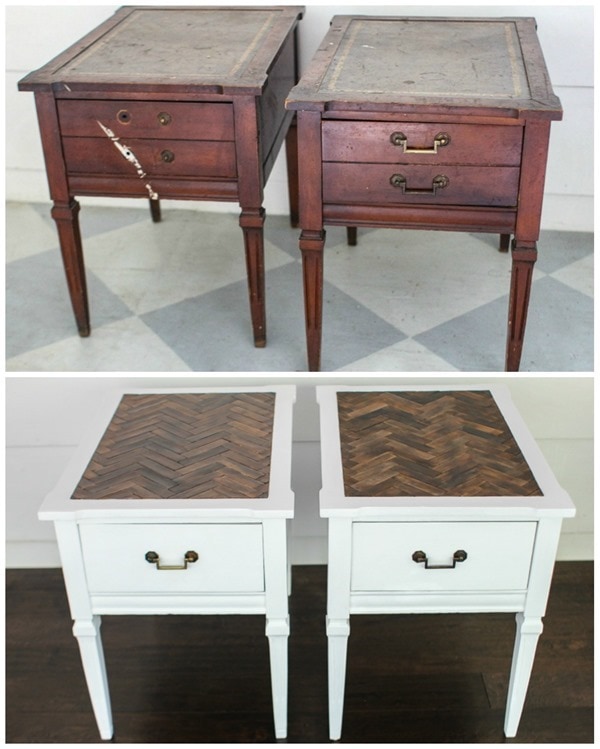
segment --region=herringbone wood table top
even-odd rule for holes
[[[263,498],[268,497],[275,393],[201,393],[124,395],[72,497],[78,499]]]
[[[408,392],[341,392],[337,394],[345,495],[349,497],[434,496],[519,496],[543,495],[490,391],[413,391]]]

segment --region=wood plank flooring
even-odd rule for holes
[[[510,614],[469,615],[352,616],[342,743],[503,743],[503,717],[514,632],[514,617]],[[256,616],[106,617],[102,627],[112,699],[116,743],[260,743],[274,742],[267,647],[263,618]],[[8,570],[6,609],[6,742],[11,743],[99,743],[70,619],[60,570]],[[565,562],[557,564],[549,605],[518,737],[510,743],[593,743],[593,562]],[[328,743],[325,616],[326,576],[325,567],[294,566],[291,604],[289,743]]]

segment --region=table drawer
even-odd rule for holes
[[[444,123],[325,121],[322,126],[323,161],[404,164],[445,164],[519,166],[521,161],[522,127],[515,126],[450,124]]]
[[[99,525],[80,525],[80,532],[86,575],[90,594],[206,593],[261,592],[264,588],[262,524],[103,524]],[[189,562],[186,569],[159,569],[157,564],[147,561],[147,552],[155,552],[159,557],[159,566],[183,566],[185,554],[190,551],[198,555],[197,561]]]
[[[469,522],[433,523],[359,522],[353,524],[352,571],[351,586],[353,591],[440,592],[493,591],[520,591],[527,590],[530,566],[537,526],[536,522]],[[466,558],[462,561],[454,561],[454,554],[466,551]],[[427,560],[421,555],[412,556],[421,551]],[[440,564],[443,568],[435,569]]]
[[[135,156],[149,179],[153,176],[168,177],[203,177],[236,178],[235,143],[225,141],[180,141],[141,139],[128,138],[122,142]],[[68,174],[108,174],[118,176],[136,176],[136,168],[108,138],[63,138],[63,146]]]
[[[99,123],[108,128],[119,138],[151,138],[203,140],[234,140],[233,110],[231,103],[195,103],[124,100],[58,100],[57,105],[62,136],[94,137],[103,133]]]
[[[519,169],[515,167],[436,166],[414,165],[370,164],[337,163],[323,163],[323,202],[345,204],[396,204],[413,203],[500,206],[509,207],[516,206],[519,186]]]

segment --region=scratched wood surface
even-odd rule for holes
[[[147,75],[160,72],[166,75],[179,75],[194,72],[209,76],[228,77],[239,75],[252,55],[263,41],[275,15],[270,10],[246,12],[238,10],[211,10],[209,17],[202,16],[194,9],[173,11],[158,8],[137,10],[105,36],[100,42],[77,57],[64,69],[66,74],[75,73],[114,74],[126,69],[130,75]]]
[[[324,105],[326,109],[350,109],[350,103],[368,102],[372,112],[378,105],[423,106],[444,104],[450,107],[504,109],[509,117],[522,109],[541,112],[552,118],[559,117],[560,103],[553,93],[536,33],[535,21],[531,18],[461,19],[358,16],[335,16],[330,29],[298,84],[290,93],[287,106],[292,109],[309,109]]]
[[[125,395],[71,498],[78,499],[262,498],[268,497],[273,418],[275,397],[273,393],[158,394]]]
[[[372,93],[391,91],[402,94],[445,96],[464,96],[518,98],[530,95],[514,22],[460,21],[431,22],[427,20],[363,19],[352,19],[342,42],[320,87],[320,91],[342,91]]]
[[[345,496],[385,497],[390,496],[526,496],[542,494],[510,430],[489,391],[414,392],[338,392],[338,407]]]
[[[182,87],[187,91],[205,89],[215,93],[234,92],[239,89],[255,90],[259,93],[280,46],[301,17],[303,8],[294,6],[228,7],[145,6],[121,8],[108,20],[56,58],[21,81],[20,90],[33,90],[51,85],[65,96],[85,83],[89,90],[109,84],[127,83],[130,91],[136,86],[151,86],[174,91]]]

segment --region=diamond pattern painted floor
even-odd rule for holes
[[[12,203],[7,204],[6,333],[7,371],[306,371],[301,268],[297,229],[290,229],[286,216],[268,216],[265,228],[267,307],[267,348],[258,350],[252,345],[242,235],[236,214],[163,209],[163,222],[154,225],[146,209],[83,207],[80,215],[90,299],[93,335],[83,340],[77,335],[68,298],[55,230],[47,205]],[[323,371],[502,371],[511,258],[496,250],[497,236],[487,235],[371,229],[359,230],[358,247],[347,247],[343,228],[329,227],[325,252]],[[546,231],[540,238],[521,371],[593,371],[593,235]]]

